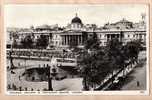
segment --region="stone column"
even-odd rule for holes
[[[67,36],[65,34],[65,45],[67,45]]]
[[[120,42],[120,36],[119,35],[121,34],[117,34],[117,37]]]
[[[75,46],[77,43],[76,38],[76,34],[74,37],[75,37]]]
[[[80,36],[79,34],[77,38],[78,40],[78,47],[80,44]]]
[[[71,41],[70,41],[73,45],[73,35],[71,35],[70,39],[71,37]]]
[[[68,40],[69,41],[69,45],[70,45],[70,41],[71,43],[70,38],[70,34]]]
[[[65,45],[67,45],[67,36],[65,34]]]
[[[69,45],[69,40],[68,42],[69,38],[68,40],[69,36],[67,34],[67,45]]]
[[[75,35],[73,35],[73,43],[75,46]]]
[[[68,37],[69,37],[67,34],[67,45],[69,45]]]
[[[82,34],[80,37],[80,41],[81,45],[83,44],[82,39]]]
[[[81,44],[83,44],[83,36],[81,34]]]
[[[77,36],[79,35],[76,35],[76,46],[78,43],[78,39]]]
[[[64,44],[64,36],[63,34],[62,38],[63,46]]]
[[[79,35],[77,35],[77,45],[79,45]]]
[[[65,44],[65,34],[64,36],[64,46]]]
[[[68,46],[70,43],[70,35],[68,35]]]
[[[62,35],[62,45],[64,45],[64,39]]]
[[[75,35],[75,40],[77,46],[77,35]]]
[[[81,46],[81,34],[79,37],[79,43]]]

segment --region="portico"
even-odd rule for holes
[[[68,46],[73,45],[74,46],[78,46],[83,44],[83,40],[82,33],[69,33],[65,34],[65,33],[61,35],[62,41],[62,45],[64,46]]]

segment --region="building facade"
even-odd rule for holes
[[[23,31],[23,30],[13,32],[9,30],[10,31],[7,31],[9,35],[8,39],[9,41],[14,40],[16,40],[19,44],[20,42],[20,41],[28,35],[32,35],[31,36],[34,42],[35,41],[40,37],[45,35],[48,39],[49,43],[48,47],[49,49],[52,45],[53,46],[57,48],[64,48],[73,46],[82,47],[84,46],[85,41],[93,35],[93,33],[96,33],[99,40],[100,40],[101,46],[106,46],[107,42],[113,38],[117,38],[125,44],[126,43],[130,41],[136,40],[140,39],[145,45],[146,43],[146,27],[145,14],[144,16],[143,14],[141,19],[138,23],[134,23],[129,21],[125,19],[123,19],[117,22],[113,23],[107,23],[102,27],[97,27],[97,25],[93,24],[88,24],[84,25],[82,21],[78,16],[76,13],[76,16],[72,19],[70,24],[63,28],[57,26],[59,25],[51,25],[53,26],[45,25],[40,26],[33,28],[35,27],[32,27]],[[12,35],[13,37],[15,39],[12,39]]]
[[[125,19],[123,19],[115,23],[113,23],[109,24],[109,23],[104,25],[103,27],[99,28],[95,25],[94,24],[90,24],[84,25],[79,17],[77,15],[72,19],[71,24],[68,24],[68,25],[65,30],[64,30],[59,33],[55,33],[51,36],[53,36],[53,45],[59,47],[70,47],[71,45],[74,46],[83,47],[85,41],[93,35],[93,33],[96,33],[98,37],[99,41],[100,39],[101,46],[106,46],[107,42],[113,38],[117,38],[123,42],[124,44],[130,41],[136,40],[140,39],[145,45],[146,43],[146,23],[143,17],[142,16],[142,20],[138,23],[134,23],[129,21]]]

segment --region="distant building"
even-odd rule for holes
[[[104,29],[119,29],[117,30],[122,29],[122,30],[125,29],[132,29],[133,27],[133,23],[123,18],[123,19],[115,23],[110,23],[112,24],[109,23],[105,24],[103,28]]]
[[[14,31],[7,30],[7,31],[9,35],[8,40],[12,41],[12,36],[18,43],[26,36],[30,34],[35,42],[41,35],[45,35],[48,39],[49,40],[49,44],[48,47],[55,46],[53,47],[64,48],[72,46],[82,47],[84,46],[84,42],[95,33],[96,33],[101,43],[101,46],[105,46],[109,40],[110,40],[113,38],[117,38],[125,44],[126,43],[130,41],[136,40],[138,39],[142,40],[143,43],[146,44],[146,25],[145,16],[143,13],[142,16],[141,21],[137,22],[139,23],[134,23],[127,20],[125,18],[115,23],[107,23],[102,27],[99,28],[97,25],[93,24],[88,24],[84,25],[82,21],[78,16],[76,13],[76,16],[72,19],[70,24],[69,24],[63,28],[59,27],[56,23],[56,25],[50,25],[52,26],[46,25],[38,26],[34,28],[33,25],[31,28],[27,29],[22,29]]]
[[[124,44],[130,41],[137,40],[137,39],[141,39],[143,43],[146,43],[146,22],[144,21],[143,20],[138,23],[134,23],[129,21],[125,19],[123,19],[115,23],[109,23],[105,24],[102,28],[98,28],[95,24],[90,24],[84,25],[81,19],[76,15],[72,20],[70,25],[69,23],[65,30],[62,31],[58,33],[53,33],[53,45],[59,47],[69,47],[70,45],[74,45],[79,47],[83,47],[84,42],[90,37],[91,37],[93,33],[96,33],[101,43],[101,46],[105,46],[107,44],[108,40],[110,40],[113,38],[117,38],[123,42]]]

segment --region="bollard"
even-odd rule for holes
[[[140,85],[140,82],[138,80],[137,82],[137,87],[141,86]]]

